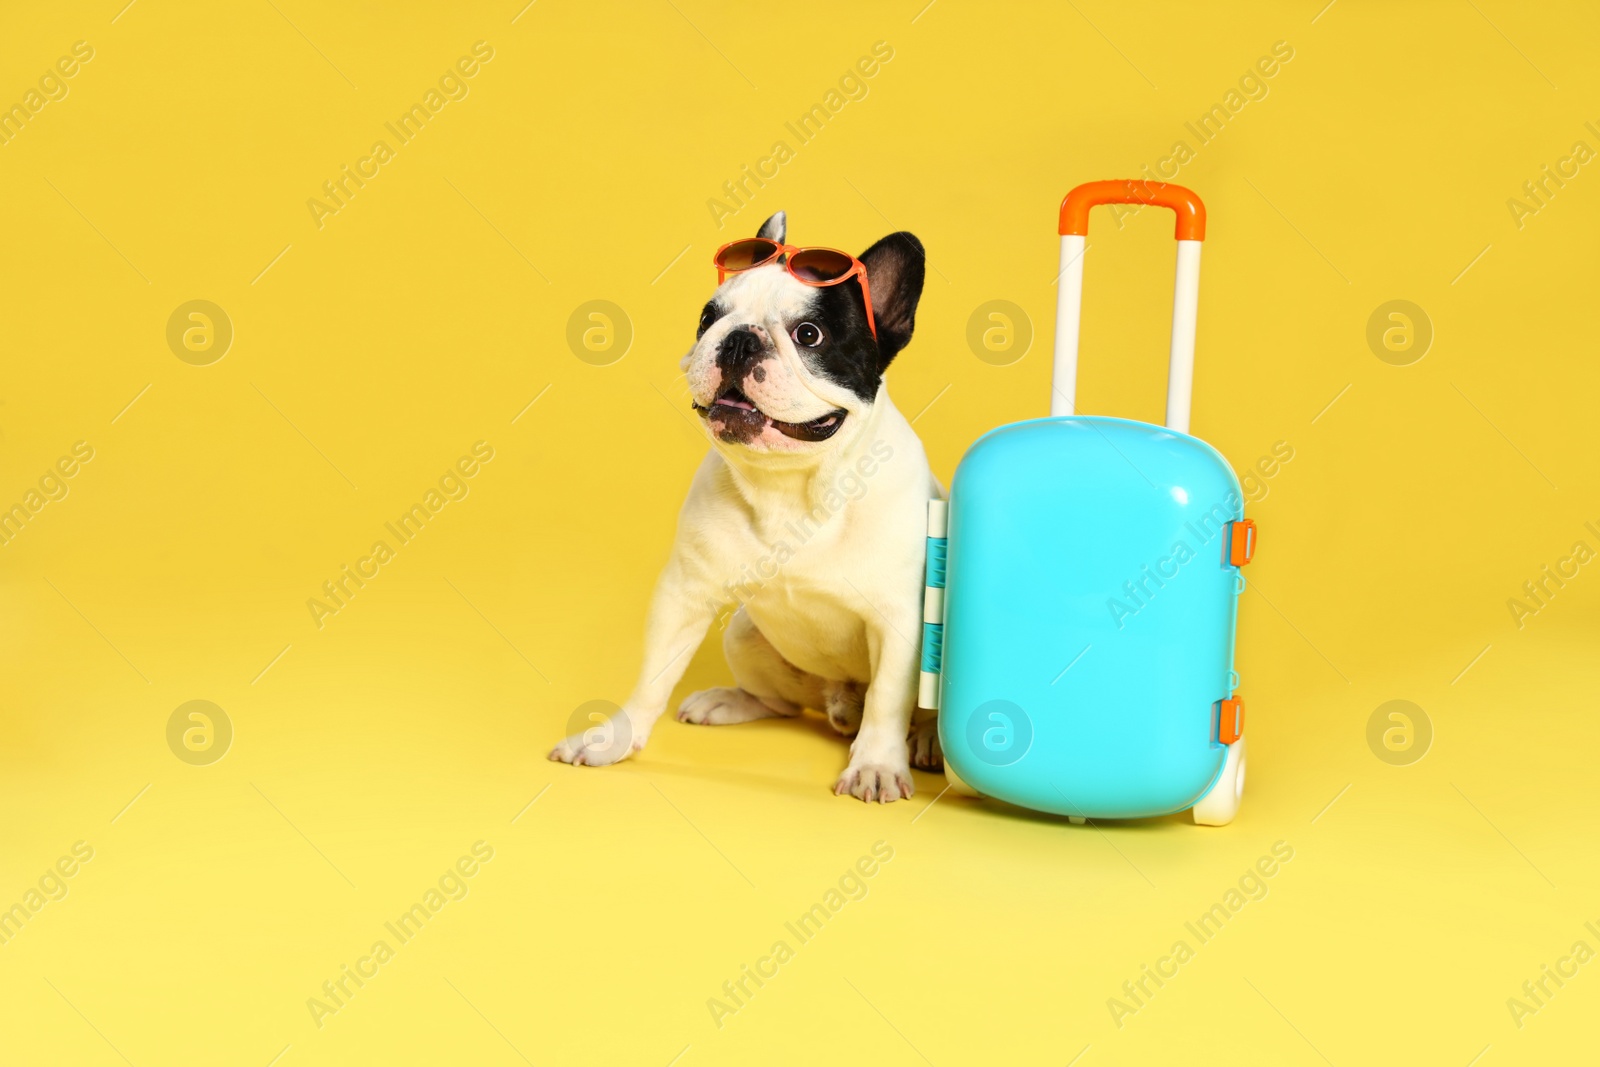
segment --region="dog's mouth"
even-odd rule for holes
[[[769,425],[791,439],[812,442],[824,441],[834,435],[843,424],[847,415],[845,409],[838,409],[806,422],[785,422],[766,415],[735,385],[730,385],[717,395],[709,406],[693,405],[696,412],[703,418],[716,420],[720,425],[718,436],[725,441],[749,442]]]

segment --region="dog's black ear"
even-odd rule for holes
[[[780,243],[784,243],[786,238],[786,212],[779,211],[764,222],[758,231],[757,237],[771,240]]]
[[[859,257],[867,272],[880,356],[880,372],[911,339],[914,327],[915,314],[925,281],[925,252],[922,244],[912,233],[901,231],[879,240]]]

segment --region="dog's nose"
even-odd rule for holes
[[[743,325],[735,328],[725,335],[719,345],[716,362],[723,375],[725,381],[739,381],[767,356],[768,337],[765,330],[757,325]]]

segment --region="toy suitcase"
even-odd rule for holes
[[[1195,822],[1218,826],[1232,821],[1242,794],[1246,752],[1233,658],[1237,603],[1255,539],[1236,476],[1215,448],[1188,434],[1204,206],[1187,188],[1141,181],[1101,181],[1078,186],[1063,201],[1060,213],[1061,253],[1051,416],[1000,427],[980,438],[960,461],[947,503],[931,502],[921,705],[939,709],[939,734],[951,787],[1081,821],[1087,818],[1137,818],[1193,810]],[[1110,202],[1156,205],[1176,211],[1177,257],[1165,426],[1077,414],[1074,407],[1083,270],[1089,208]]]

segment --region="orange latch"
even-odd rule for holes
[[[1219,706],[1218,739],[1220,743],[1227,745],[1234,743],[1243,735],[1244,706],[1241,698],[1235,697],[1220,701]]]
[[[1231,523],[1231,533],[1229,559],[1232,566],[1242,566],[1249,563],[1253,557],[1256,544],[1256,527],[1254,521],[1249,519],[1243,519]]]

